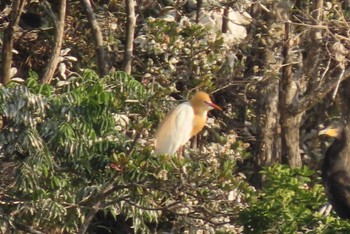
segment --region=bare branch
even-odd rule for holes
[[[62,44],[64,32],[64,30],[65,22],[64,24],[66,13],[66,0],[61,0],[60,5],[59,19],[56,25],[56,32],[55,45],[49,62],[46,70],[42,78],[42,82],[47,84],[50,83],[56,69],[59,62],[60,55]]]
[[[124,54],[123,69],[127,74],[131,74],[132,62],[133,50],[134,34],[136,21],[135,10],[135,1],[133,0],[127,0],[125,1],[126,7],[127,21],[126,38]]]
[[[3,85],[9,84],[11,77],[12,54],[14,39],[14,34],[18,25],[20,18],[22,12],[25,4],[26,0],[14,0],[10,17],[10,21],[8,27],[5,29],[3,38],[2,55],[2,68],[1,72],[0,81]]]
[[[345,69],[343,68],[340,74],[335,88],[332,96],[332,100],[334,100],[338,91],[339,87],[340,84],[345,72]]]
[[[85,7],[87,17],[92,28],[94,37],[95,37],[96,49],[97,57],[97,61],[100,75],[103,76],[107,75],[108,71],[107,57],[106,56],[103,39],[102,33],[99,25],[93,12],[93,11],[90,0],[81,0],[81,1]]]
[[[303,99],[300,100],[297,105],[294,105],[291,109],[292,114],[297,114],[305,111],[308,110],[314,106],[318,103],[330,92],[337,86],[338,82],[341,82],[350,78],[350,69],[346,69],[343,75],[340,79],[333,79],[326,83],[318,89],[316,89],[311,93]]]

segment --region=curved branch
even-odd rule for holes
[[[86,14],[90,24],[92,28],[93,34],[95,38],[97,57],[97,61],[100,75],[103,76],[107,75],[108,70],[108,66],[104,46],[103,38],[101,30],[99,25],[93,12],[93,11],[90,0],[81,0],[81,1],[85,7]]]
[[[64,32],[64,26],[65,26],[64,22],[66,14],[66,0],[61,0],[59,16],[59,20],[56,25],[56,32],[55,45],[49,62],[46,70],[44,74],[42,79],[42,83],[46,83],[48,84],[50,83],[56,69],[59,62]]]

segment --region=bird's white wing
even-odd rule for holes
[[[192,107],[188,101],[177,106],[173,111],[169,113],[165,119],[160,125],[156,133],[155,150],[155,154],[174,154],[180,146],[184,145],[190,138],[193,126],[194,112]]]

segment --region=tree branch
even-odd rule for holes
[[[59,19],[56,25],[56,32],[55,45],[49,62],[46,70],[44,74],[42,79],[42,83],[46,83],[48,84],[50,83],[56,69],[59,62],[64,32],[64,30],[65,22],[64,24],[66,13],[66,0],[61,0],[60,5]]]
[[[20,18],[22,12],[25,4],[26,0],[14,0],[10,17],[10,21],[8,26],[4,31],[2,51],[2,66],[0,78],[0,82],[4,85],[8,84],[10,82],[11,76],[12,54],[14,39],[14,34],[18,25]]]
[[[292,114],[297,114],[308,110],[314,106],[318,103],[330,92],[336,87],[339,81],[339,79],[332,79],[326,83],[318,89],[316,89],[311,93],[302,99],[297,103],[292,105],[292,108],[290,108]],[[340,82],[341,82],[350,78],[350,68],[346,69],[342,77],[340,77]]]
[[[106,56],[103,39],[102,33],[99,25],[93,12],[93,11],[90,0],[81,0],[85,8],[86,14],[92,29],[95,40],[96,46],[97,60],[99,72],[101,76],[103,76],[107,75],[108,71],[107,57]]]
[[[44,232],[39,231],[30,226],[25,225],[17,222],[13,222],[15,227],[19,230],[24,231],[22,232],[33,234],[44,234]]]
[[[81,234],[87,233],[86,232],[91,222],[95,216],[98,211],[99,211],[101,206],[103,205],[102,202],[103,201],[99,201],[93,206],[92,206],[87,216],[86,217],[84,222],[81,226],[78,232],[76,233]]]
[[[104,199],[112,192],[116,190],[116,188],[119,188],[119,186],[113,186],[116,182],[118,180],[118,176],[113,176],[109,181],[105,183],[100,192],[87,201],[84,201],[84,205],[86,203],[90,203],[90,201],[92,205],[88,214],[86,217],[84,222],[79,229],[78,234],[85,234],[92,220],[96,214],[104,204]]]
[[[127,21],[126,34],[126,38],[124,54],[123,69],[127,74],[131,74],[132,62],[133,50],[134,34],[136,21],[135,10],[135,6],[134,8],[135,3],[134,0],[127,0],[125,1],[126,7]]]

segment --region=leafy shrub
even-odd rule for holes
[[[241,212],[240,216],[240,220],[244,226],[244,233],[348,233],[350,230],[350,225],[346,220],[341,220],[333,213],[329,216],[323,216],[319,211],[327,202],[320,179],[315,171],[310,170],[306,167],[292,169],[284,165],[275,165],[264,169],[262,173],[266,175],[267,180],[264,189],[253,194],[250,198],[249,202],[249,207]],[[316,184],[313,180],[316,179]]]

